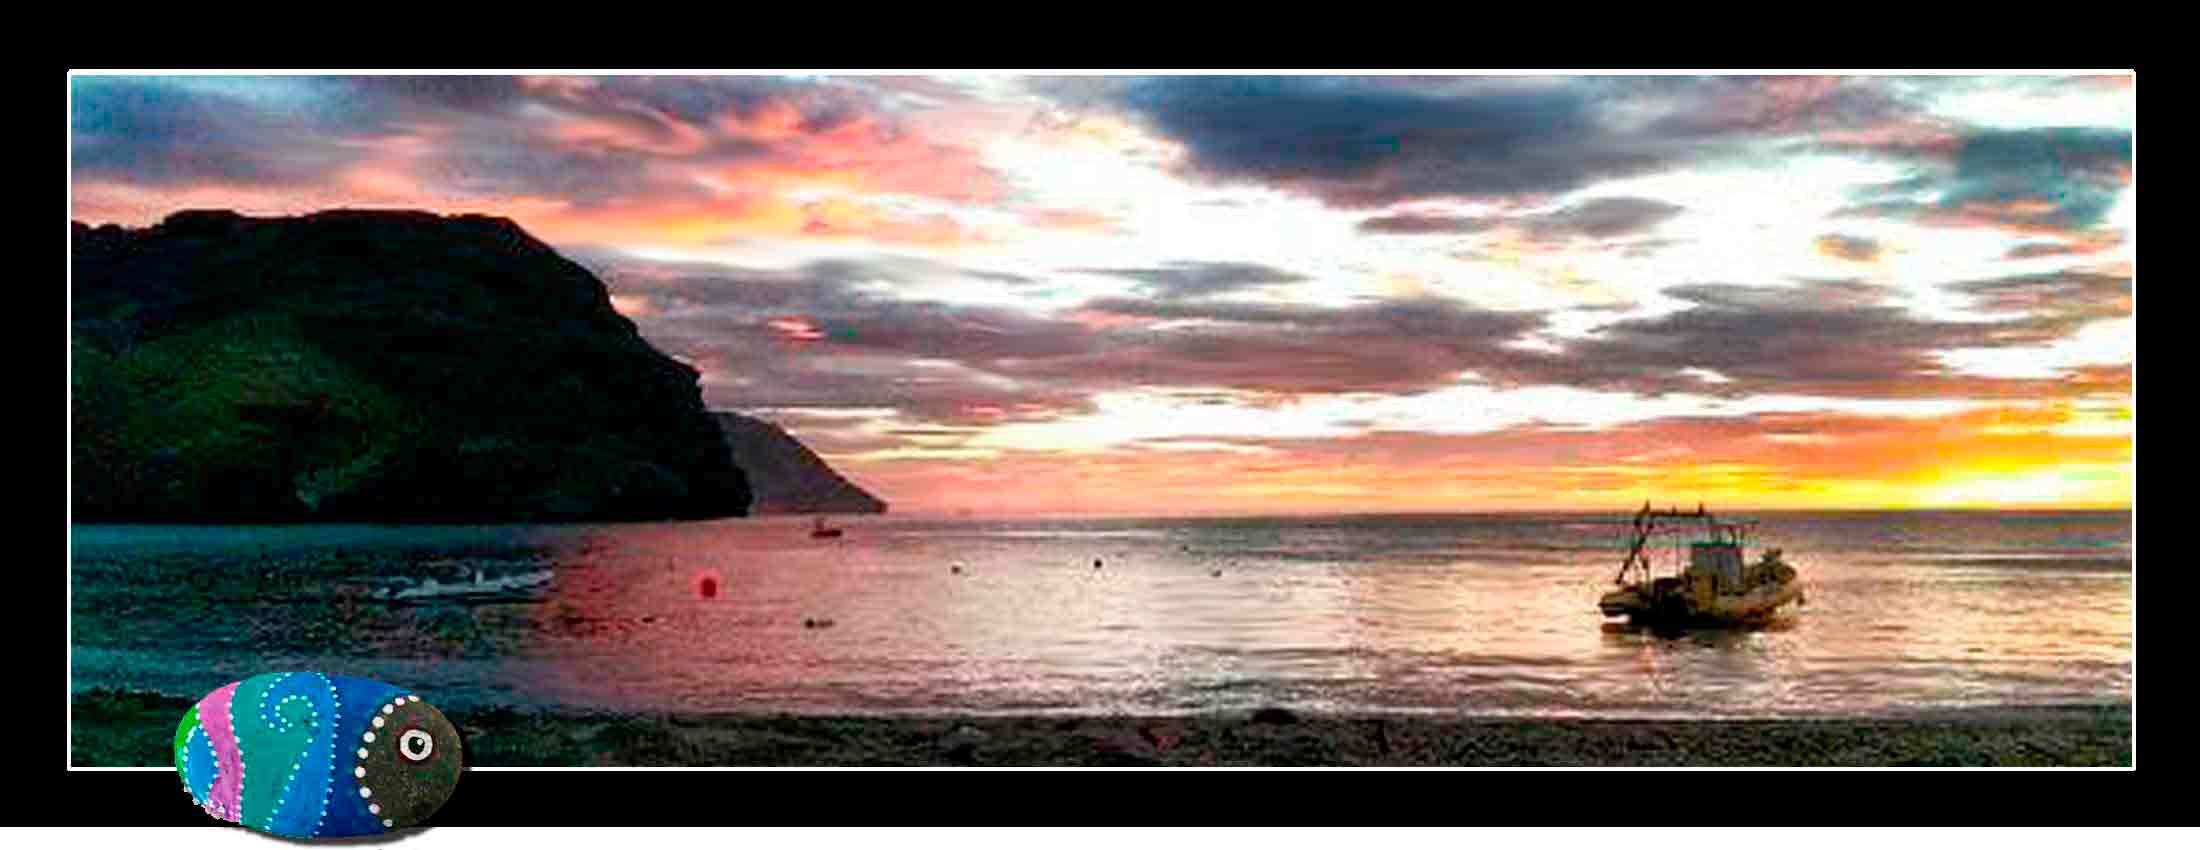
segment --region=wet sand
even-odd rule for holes
[[[901,717],[740,714],[608,714],[506,709],[450,712],[464,736],[468,766],[1949,766],[2131,766],[2132,711],[2129,705],[1974,708],[1877,719],[1631,720],[1316,715],[1273,709],[1182,717]],[[186,699],[132,692],[96,691],[74,697],[73,763],[78,766],[168,766],[175,725],[190,704]]]

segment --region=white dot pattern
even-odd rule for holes
[[[379,709],[379,716],[370,715],[372,726],[378,729],[386,725],[384,716],[391,715],[397,707],[405,703],[407,696],[398,696]],[[359,792],[362,799],[370,798],[372,794],[365,764],[355,767],[354,775],[359,785]],[[357,752],[358,757],[362,762],[369,758],[371,752],[363,746]],[[374,731],[363,732],[362,741],[372,743],[376,737]],[[370,814],[378,815],[382,812],[379,805],[370,803],[367,808]],[[395,823],[390,819],[383,819],[384,828],[392,827]]]

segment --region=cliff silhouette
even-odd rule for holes
[[[751,488],[700,396],[696,370],[652,348],[612,306],[602,282],[504,218],[419,212],[339,210],[285,218],[253,218],[222,211],[182,211],[147,229],[72,224],[72,497],[76,521],[285,522],[308,521],[500,522],[697,518],[745,515]]]
[[[887,512],[887,503],[844,478],[802,443],[774,423],[734,412],[715,413],[737,464],[746,471],[755,493],[753,511],[758,514],[833,513],[866,514]]]

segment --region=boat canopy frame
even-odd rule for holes
[[[1657,510],[1647,500],[1633,517],[1627,555],[1615,579],[1615,584],[1625,587],[1631,574],[1639,575],[1638,583],[1647,588],[1655,579],[1649,543],[1654,538],[1672,538],[1676,549],[1675,562],[1685,571],[1687,560],[1679,551],[1690,544],[1732,545],[1741,554],[1758,520],[1721,521],[1699,504],[1693,511],[1685,511],[1677,507]]]

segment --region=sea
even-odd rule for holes
[[[628,524],[468,526],[74,526],[71,530],[71,690],[140,689],[191,698],[261,671],[309,670],[399,682],[448,709],[497,707],[625,713],[732,712],[819,714],[1184,714],[1280,707],[1309,712],[1579,717],[1882,717],[1957,707],[2129,703],[2133,697],[2135,566],[2131,512],[1761,512],[1748,557],[1774,546],[1805,580],[1805,602],[1762,629],[1651,633],[1603,618],[1595,603],[1612,585],[1626,547],[1626,513],[1176,518],[995,519],[894,516],[833,517],[840,537],[813,537],[808,516]],[[450,593],[491,584],[506,589],[486,599]]]

